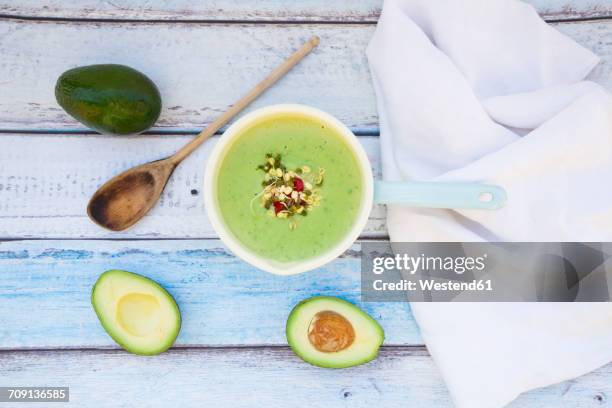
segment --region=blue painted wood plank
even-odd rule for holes
[[[90,291],[97,277],[107,269],[123,269],[145,275],[159,282],[174,295],[182,312],[183,326],[177,342],[178,346],[285,345],[284,329],[286,318],[293,306],[303,299],[315,295],[341,296],[358,304],[360,295],[360,262],[357,244],[342,257],[325,267],[309,273],[287,277],[275,276],[258,270],[237,259],[217,240],[125,241],[41,241],[12,241],[0,243],[0,348],[114,347],[114,343],[103,331],[90,305]],[[416,345],[423,344],[407,303],[360,303],[363,308],[380,321],[386,332],[386,345]]]

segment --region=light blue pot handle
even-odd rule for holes
[[[475,183],[417,182],[392,182],[374,181],[374,203],[395,204],[417,207],[456,209],[478,209],[495,210],[503,207],[507,198],[505,190],[499,186]]]

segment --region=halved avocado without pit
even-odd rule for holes
[[[102,274],[94,285],[91,298],[93,307],[104,329],[119,345],[129,352],[140,355],[155,355],[163,352],[171,347],[178,335],[181,325],[181,318],[180,311],[173,297],[157,283],[152,280],[137,274],[121,270],[111,270]]]
[[[288,318],[286,328],[286,334],[289,345],[295,354],[307,362],[316,366],[328,368],[345,368],[366,363],[376,358],[380,347],[384,340],[384,332],[381,326],[373,318],[356,306],[349,302],[335,297],[318,296],[304,300],[293,309]]]

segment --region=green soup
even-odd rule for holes
[[[363,197],[363,175],[354,151],[334,129],[309,116],[280,114],[275,116],[269,116],[251,125],[228,148],[221,162],[217,182],[217,198],[222,218],[229,229],[244,246],[259,256],[283,262],[299,261],[318,256],[336,246],[353,227],[360,211]],[[265,208],[260,200],[266,172],[261,169],[267,154],[282,157],[282,163],[287,169],[310,168],[310,173],[298,176],[310,180],[324,168],[323,182],[313,187],[319,203],[307,209],[305,215],[299,214],[283,219],[274,216],[274,207]]]

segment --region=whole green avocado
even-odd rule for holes
[[[74,68],[65,72],[59,77],[55,89],[56,100],[66,112],[83,124],[103,134],[120,135],[138,134],[152,127],[160,115],[161,109],[161,96],[155,84],[144,74],[132,68],[123,65],[111,64],[101,64]]]

